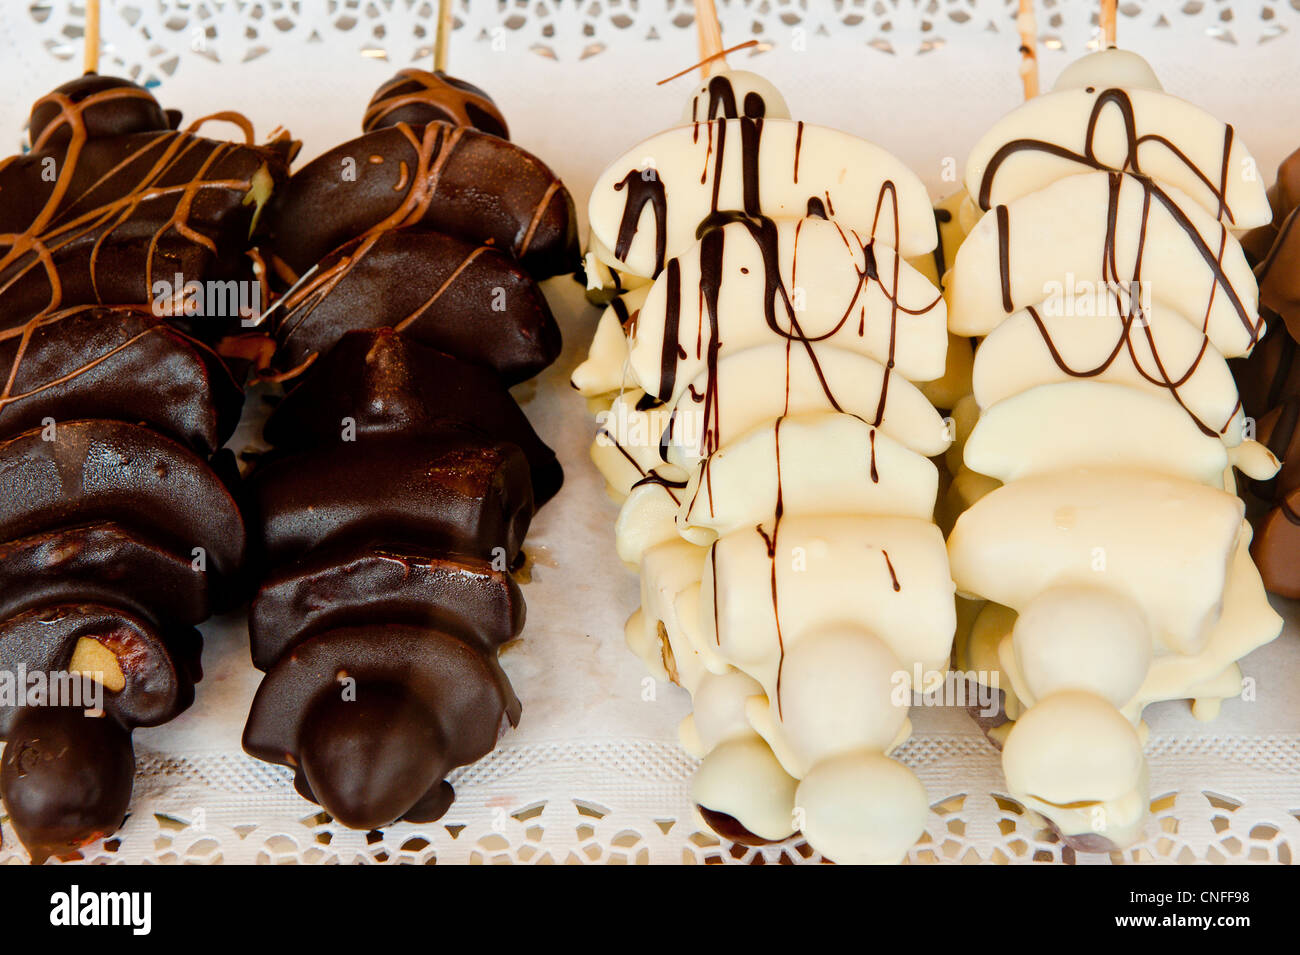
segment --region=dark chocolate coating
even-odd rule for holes
[[[508,566],[514,563],[534,511],[528,463],[516,445],[459,437],[372,436],[342,445],[285,456],[269,456],[250,479],[250,498],[260,532],[263,556],[277,567],[316,548],[378,541],[430,548],[490,561],[503,555]]]
[[[278,406],[265,425],[264,438],[278,449],[301,450],[312,446],[333,447],[346,454],[350,447],[342,440],[344,418],[353,419],[357,435],[427,436],[459,434],[512,443],[522,449],[531,470],[535,505],[539,508],[560,489],[564,473],[553,451],[542,442],[513,398],[489,370],[464,363],[389,329],[350,332],[310,370]]]
[[[69,604],[33,609],[0,622],[0,671],[15,673],[20,665],[29,674],[66,672],[79,639],[85,637],[102,643],[117,659],[125,680],[124,688],[115,692],[104,689],[104,709],[126,727],[159,725],[184,711],[194,700],[195,668],[201,644],[196,631],[186,628],[164,637],[150,623],[121,609],[93,604]],[[9,738],[18,709],[14,706],[0,706],[0,737]]]
[[[242,563],[246,531],[237,505],[229,490],[206,463],[185,446],[143,427],[113,421],[93,420],[57,424],[53,441],[46,441],[40,429],[0,442],[0,541],[83,523],[111,521],[142,533],[181,556],[189,558],[194,547],[205,548],[208,570],[223,576],[233,575]]]
[[[24,708],[16,719],[0,765],[0,791],[13,828],[30,853],[33,864],[42,864],[49,856],[64,857],[116,830],[124,821],[133,786],[134,758],[130,733],[110,717],[99,718],[87,717],[78,709],[39,706]]]
[[[339,822],[354,829],[376,829],[397,821],[432,788],[441,784],[446,765],[442,736],[434,714],[400,685],[364,684],[354,702],[343,702],[341,695],[327,694],[314,702],[302,725],[298,756],[301,774],[307,787]]]
[[[579,261],[573,200],[558,178],[540,160],[506,140],[468,128],[434,122],[414,129],[404,124],[379,129],[336,147],[300,169],[272,201],[268,226],[272,251],[300,275],[335,248],[364,234],[417,224],[473,242],[489,244],[515,257],[536,278],[571,272]]]
[[[296,368],[313,354],[326,352],[349,330],[393,326],[405,335],[463,360],[492,369],[509,385],[534,376],[552,363],[561,351],[561,335],[546,300],[530,276],[507,253],[420,228],[389,231],[351,241],[323,258],[313,276],[283,302],[276,321],[277,367]]]
[[[60,421],[97,418],[144,424],[185,444],[204,457],[210,456],[234,433],[244,393],[217,354],[145,310],[88,306],[55,313],[32,322],[29,327],[0,334],[0,381],[9,384],[0,400],[0,437],[9,437],[40,426],[47,417]]]
[[[211,615],[207,574],[194,571],[192,561],[173,554],[142,535],[109,521],[49,531],[0,544],[0,621],[38,606],[82,601],[119,606],[156,624],[194,626]]]
[[[492,98],[481,88],[441,71],[403,69],[376,91],[367,108],[362,125],[365,132],[405,123],[413,127],[435,122],[446,122],[454,125],[469,126],[504,139],[510,139],[507,124]]]
[[[450,633],[489,655],[520,634],[525,620],[525,604],[518,585],[509,573],[494,569],[487,561],[413,553],[402,549],[375,546],[340,552],[327,550],[282,569],[263,584],[249,611],[250,644],[254,665],[266,671],[295,644],[324,631],[379,622],[422,626]]]
[[[521,708],[494,656],[480,653],[452,635],[430,629],[399,625],[377,625],[333,630],[314,637],[295,647],[269,672],[256,694],[244,735],[244,747],[255,758],[298,767],[306,785],[298,788],[316,798],[327,811],[349,824],[381,824],[399,818],[412,808],[427,818],[431,803],[446,797],[439,785],[426,795],[426,781],[440,779],[453,768],[479,759],[492,749],[504,722],[516,723]],[[343,695],[350,685],[355,687],[355,700],[349,703]]]
[[[65,148],[72,138],[74,130],[80,124],[87,138],[99,138],[168,130],[174,128],[165,112],[148,90],[127,79],[95,74],[86,74],[64,83],[34,103],[29,117],[29,133],[34,149],[51,152]]]

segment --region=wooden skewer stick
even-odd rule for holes
[[[715,73],[727,69],[721,34],[721,29],[714,0],[695,0],[696,21],[699,49],[701,73],[706,80]]]
[[[89,74],[97,73],[98,68],[100,41],[100,5],[99,0],[85,0],[84,61],[84,73]]]
[[[1033,0],[1020,0],[1017,21],[1020,38],[1020,48],[1021,59],[1019,69],[1026,101],[1033,98],[1039,94],[1039,75],[1036,49],[1037,27]]]
[[[440,73],[445,72],[447,66],[451,36],[454,28],[454,21],[452,5],[453,0],[439,0],[438,17],[434,48],[433,63],[435,72]]]
[[[1109,49],[1117,46],[1117,12],[1118,0],[1101,0],[1100,9],[1100,24],[1103,42],[1103,48]]]

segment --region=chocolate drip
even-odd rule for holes
[[[1234,222],[1232,212],[1226,203],[1228,163],[1233,137],[1232,126],[1226,127],[1218,185],[1167,138],[1153,134],[1137,137],[1131,100],[1124,90],[1112,88],[1099,93],[1089,118],[1083,152],[1077,152],[1042,140],[1020,139],[1005,144],[990,159],[978,189],[978,205],[987,211],[990,207],[990,197],[997,174],[1010,158],[1022,152],[1039,152],[1096,170],[1108,170],[1111,176],[1112,218],[1108,232],[1106,256],[1113,274],[1119,279],[1114,264],[1114,232],[1113,209],[1121,183],[1127,178],[1140,184],[1144,192],[1144,214],[1140,224],[1141,236],[1140,242],[1144,242],[1149,219],[1148,207],[1154,200],[1185,234],[1214,277],[1211,295],[1221,289],[1254,341],[1263,333],[1263,321],[1250,315],[1233,288],[1222,267],[1222,244],[1217,256],[1207,245],[1185,214],[1158,183],[1143,172],[1139,160],[1139,146],[1154,141],[1174,156],[1211,192],[1218,206],[1219,214]],[[1118,168],[1098,160],[1095,152],[1097,127],[1107,105],[1119,109],[1126,133],[1127,144],[1125,162]],[[997,207],[1002,274],[1003,308],[1008,313],[1014,310],[1010,294],[1010,268],[1007,255],[1008,225],[1005,207]],[[1222,241],[1226,241],[1226,228],[1219,226],[1223,230]]]
[[[644,207],[650,205],[655,222],[656,247],[655,270],[656,276],[663,270],[666,251],[667,208],[664,184],[655,170],[632,170],[614,188],[619,191],[627,190],[628,196],[624,206],[614,253],[620,261],[626,257],[637,232]]]

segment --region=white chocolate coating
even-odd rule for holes
[[[1115,48],[1109,48],[1085,55],[1067,66],[1058,77],[1052,89],[1056,91],[1092,86],[1104,89],[1110,87],[1163,91],[1163,87],[1150,65],[1143,57],[1131,51]]]
[[[1192,482],[1137,469],[1074,469],[1023,478],[985,495],[959,519],[948,542],[953,577],[959,589],[1019,610],[1046,588],[1066,583],[1097,584],[1118,590],[1143,609],[1158,644],[1176,652],[1198,652],[1217,618],[1230,557],[1238,542],[1244,506],[1234,495]]]
[[[1225,445],[1233,447],[1241,443],[1244,418],[1233,377],[1223,356],[1207,345],[1205,335],[1176,313],[1153,304],[1140,321],[1113,314],[1087,314],[1082,306],[1093,298],[1080,292],[1065,299],[1061,309],[1020,310],[1003,321],[980,345],[980,361],[972,376],[973,393],[980,407],[987,408],[1039,385],[1074,380],[1118,383],[1172,399],[1195,421],[1219,433]]]
[[[721,356],[780,339],[828,344],[871,357],[883,364],[893,359],[895,372],[914,382],[942,376],[947,324],[946,309],[934,286],[890,249],[826,219],[802,218],[759,230],[744,222],[732,222],[718,229],[710,241],[721,248],[716,324],[702,290],[704,243],[696,243],[676,260],[679,266],[658,276],[630,330],[630,360],[640,386],[666,401],[675,398],[706,368],[711,340],[719,341]],[[675,387],[661,379],[667,353]],[[676,332],[664,343],[668,326]]]
[[[1069,381],[1037,386],[991,406],[980,418],[964,447],[965,464],[973,470],[1006,482],[1075,466],[1130,466],[1221,487],[1229,459],[1223,443],[1216,436],[1203,433],[1181,407],[1163,397],[1111,383],[1088,381]]]
[[[585,361],[576,368],[571,378],[571,384],[579,393],[587,397],[594,397],[622,390],[629,382],[629,348],[621,317],[626,314],[629,323],[635,322],[651,287],[647,285],[621,295],[605,309],[600,318]]]
[[[775,417],[830,411],[856,415],[920,454],[931,456],[942,453],[950,443],[947,426],[917,387],[872,359],[841,349],[823,346],[813,352],[773,342],[721,358],[714,373],[703,371],[671,406],[672,413],[668,433],[668,461],[688,470],[697,467],[711,452]]]
[[[1158,90],[1088,84],[1061,89],[1029,99],[993,126],[970,152],[964,183],[970,195],[986,210],[1036,192],[1063,178],[1101,168],[1119,171],[1138,171],[1188,196],[1203,211],[1239,231],[1268,223],[1272,217],[1264,184],[1251,155],[1230,127],[1194,105]],[[1036,141],[1044,145],[1012,152],[990,169],[993,160],[1010,142]],[[1088,137],[1089,119],[1097,113],[1090,143]],[[1173,143],[1182,155],[1174,154],[1165,141]],[[1130,112],[1135,145],[1129,135]]]
[[[861,515],[894,515],[929,520],[934,510],[939,475],[933,463],[859,418],[844,414],[825,412],[778,419],[758,427],[714,453],[693,474],[682,494],[676,529],[687,539],[706,545],[718,537],[759,524],[774,515],[779,493],[784,516],[848,514]]]
[[[911,256],[928,252],[938,242],[932,211],[923,183],[900,161],[876,145],[837,130],[796,121],[731,119],[681,126],[653,136],[614,161],[595,183],[588,210],[595,253],[610,265],[636,275],[652,277],[659,272],[658,235],[664,236],[665,260],[683,254],[695,243],[698,228],[713,212],[743,211],[777,220],[807,217],[810,199],[822,205],[830,216],[851,229]],[[654,203],[635,206],[643,189],[637,182],[663,187],[665,220],[657,227]],[[626,215],[635,231],[622,252],[619,234]],[[747,174],[757,186],[757,197],[745,195]]]
[[[1155,303],[1170,308],[1205,334],[1225,358],[1248,354],[1264,325],[1258,316],[1258,295],[1254,277],[1238,241],[1211,216],[1174,188],[1165,191],[1176,212],[1150,197],[1141,181],[1131,176],[1100,172],[1067,177],[1007,204],[1005,227],[996,211],[985,215],[967,237],[958,251],[946,291],[950,330],[963,335],[987,336],[1015,310],[1042,303],[1073,281],[1105,286],[1109,278],[1126,288],[1138,277]],[[1009,308],[1005,303],[1002,275],[1008,276]],[[1114,233],[1109,226],[1112,200],[1116,205]]]
[[[835,858],[843,864],[892,864],[900,862],[925,829],[928,806],[925,790],[918,779],[906,766],[875,753],[845,754],[819,765],[800,782],[796,794],[796,810],[804,819],[804,834],[812,845],[841,847]]]

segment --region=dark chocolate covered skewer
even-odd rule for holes
[[[289,289],[272,307],[273,370],[298,378],[264,428],[272,448],[250,475],[249,516],[262,585],[250,611],[253,663],[267,672],[245,726],[244,748],[261,759],[294,767],[297,790],[347,826],[365,828],[438,819],[453,802],[447,773],[490,752],[503,728],[518,722],[522,706],[496,660],[498,649],[521,634],[525,613],[520,589],[510,575],[535,509],[559,491],[563,476],[559,464],[505,388],[545,369],[560,353],[560,332],[535,281],[577,266],[572,200],[548,168],[506,139],[506,124],[485,93],[444,73],[404,70],[377,92],[364,119],[365,134],[298,170],[270,212],[268,260]]]

